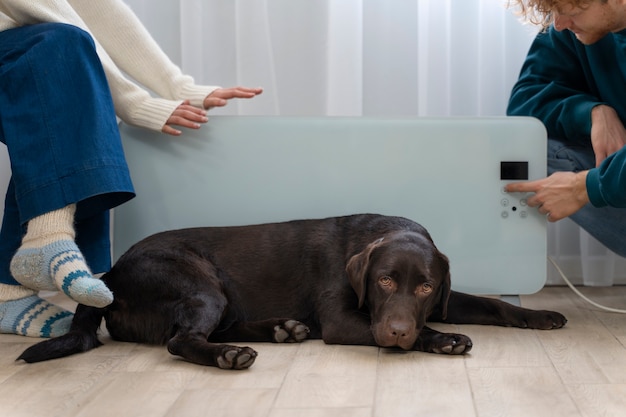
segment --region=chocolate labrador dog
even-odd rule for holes
[[[195,228],[163,232],[144,239],[128,250],[102,279],[114,293],[114,301],[109,307],[99,308],[78,305],[69,334],[39,343],[27,349],[19,358],[29,362],[43,361],[89,350],[101,345],[96,334],[104,316],[111,338],[122,341],[167,345],[168,351],[194,363],[228,369],[243,369],[252,366],[257,354],[253,349],[225,343],[244,342],[300,342],[307,338],[322,339],[325,343],[379,346],[448,354],[464,354],[472,348],[472,341],[466,335],[438,332],[424,325],[427,321],[497,325],[539,329],[555,329],[565,325],[566,318],[557,312],[524,309],[498,300],[451,291],[448,259],[436,247],[427,231],[417,223],[404,218],[365,214],[342,217],[237,227]]]

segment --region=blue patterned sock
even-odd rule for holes
[[[59,240],[41,247],[21,249],[16,253],[11,262],[11,273],[18,282],[27,287],[39,290],[44,289],[60,290],[76,302],[86,305],[97,307],[103,307],[110,304],[113,300],[113,294],[100,279],[94,278],[74,240]]]
[[[31,295],[20,299],[5,301],[0,301],[0,333],[21,335],[35,337],[56,337],[64,334],[68,332],[71,325],[73,314],[35,295]]]

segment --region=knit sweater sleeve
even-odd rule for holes
[[[544,123],[550,137],[566,139],[577,142],[589,140],[591,129],[591,110],[597,105],[602,103],[593,93],[587,82],[585,63],[580,58],[585,48],[568,31],[558,32],[552,27],[547,32],[538,34],[531,46],[520,73],[519,79],[513,87],[506,114],[530,116],[536,117]]]
[[[615,207],[626,208],[626,146],[619,151],[611,155],[604,160],[599,167],[591,169],[588,173],[586,180],[587,191],[591,204],[597,207],[610,206]]]
[[[96,44],[98,54],[102,63],[109,85],[117,115],[126,123],[154,130],[160,131],[172,113],[181,103],[183,99],[175,100],[167,98],[152,98],[149,93],[128,79],[120,70],[85,22],[66,0],[40,0],[34,1],[12,0],[2,0],[3,9],[8,16],[20,25],[33,24],[45,22],[55,22],[71,24],[80,28],[91,34]],[[100,1],[94,1],[93,4],[100,4]],[[115,31],[115,27],[109,30]]]
[[[119,68],[134,79],[162,97],[173,100],[190,100],[191,104],[198,107],[202,107],[204,98],[218,87],[196,85],[192,77],[183,74],[178,66],[173,63],[160,48],[130,8],[121,0],[67,0],[85,22],[89,29],[104,48]]]

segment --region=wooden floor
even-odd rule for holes
[[[339,417],[461,416],[604,417],[626,415],[626,315],[602,312],[581,300],[566,287],[548,287],[537,294],[520,298],[524,307],[558,310],[570,319],[564,330],[542,331],[476,326],[433,325],[438,330],[463,332],[474,340],[474,348],[469,355],[457,357],[363,347],[329,346],[317,341],[308,341],[298,345],[251,344],[259,353],[256,363],[246,371],[227,371],[190,364],[169,355],[164,348],[115,342],[104,338],[105,346],[87,353],[51,362],[29,365],[14,359],[36,339],[0,334],[0,416],[57,416],[192,417],[196,416]],[[598,302],[626,310],[626,287],[606,288],[582,288],[583,292]],[[54,300],[72,308],[70,303],[56,295]]]

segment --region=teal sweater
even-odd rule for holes
[[[585,46],[575,38],[574,34],[567,30],[559,32],[551,26],[547,32],[538,34],[530,49],[521,71],[519,79],[513,88],[506,114],[536,117],[544,123],[550,137],[564,139],[574,143],[589,142],[591,127],[591,109],[597,105],[606,104],[614,108],[624,124],[626,120],[626,30],[609,35],[592,45]],[[593,205],[599,207],[603,206],[626,207],[626,147],[604,160],[600,167],[591,169],[587,177],[587,192]]]

